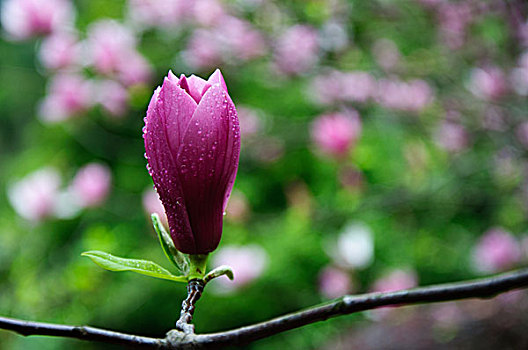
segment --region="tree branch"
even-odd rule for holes
[[[82,340],[94,341],[124,345],[146,349],[168,349],[166,339],[159,339],[127,334],[86,326],[73,326],[27,321],[4,317],[0,317],[0,329],[10,330],[24,336],[37,335],[52,336],[81,339]]]
[[[283,316],[264,322],[223,332],[204,334],[187,334],[174,330],[169,332],[166,338],[159,339],[121,333],[90,327],[79,327],[23,321],[9,318],[0,317],[0,329],[12,330],[24,336],[33,335],[42,335],[66,337],[126,345],[146,349],[176,349],[215,348],[232,345],[242,345],[289,330],[337,316],[368,310],[383,306],[402,306],[412,304],[441,302],[472,298],[491,298],[498,294],[510,291],[515,289],[528,287],[528,268],[481,279],[448,284],[443,284],[394,292],[382,293],[371,293],[354,296],[346,296],[308,309]]]

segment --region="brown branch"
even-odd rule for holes
[[[472,298],[491,298],[498,294],[510,291],[515,289],[528,287],[528,268],[477,280],[437,285],[387,293],[371,293],[354,296],[346,296],[308,309],[283,316],[264,322],[228,331],[208,334],[187,334],[174,330],[169,332],[166,338],[158,339],[126,334],[89,327],[78,327],[23,321],[0,317],[0,329],[11,330],[23,335],[39,335],[58,336],[126,345],[147,349],[175,349],[216,348],[225,346],[245,344],[286,331],[333,317],[372,309],[383,306],[402,306],[412,304],[441,302]]]

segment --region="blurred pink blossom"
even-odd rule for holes
[[[183,53],[183,57],[187,64],[196,69],[210,68],[217,66],[221,63],[223,58],[222,51],[219,42],[216,38],[214,33],[209,29],[197,29],[192,34]]]
[[[235,191],[230,195],[226,210],[226,219],[233,222],[244,222],[247,218],[249,214],[250,210],[248,201],[245,195],[241,192]]]
[[[436,11],[439,22],[441,38],[448,47],[453,50],[459,49],[464,45],[466,38],[466,31],[473,19],[473,15],[474,11],[469,3],[464,1],[458,2],[443,1],[437,3]]]
[[[221,278],[214,280],[217,292],[230,292],[247,285],[260,276],[264,271],[268,264],[268,255],[265,250],[258,245],[254,244],[243,246],[225,246],[217,250],[213,257],[213,266],[217,267],[221,265],[227,265],[233,268],[235,280],[231,281],[226,278]]]
[[[165,0],[161,1],[157,0],[129,0],[128,5],[129,16],[133,22],[150,27],[174,28],[182,25],[182,22],[185,22],[192,9],[191,1],[183,0]]]
[[[503,110],[493,105],[487,105],[484,114],[482,121],[482,127],[489,130],[498,131],[505,131],[508,126],[507,121],[507,117]]]
[[[496,179],[502,183],[510,183],[513,181],[517,181],[521,176],[522,171],[520,161],[518,154],[518,150],[513,147],[509,146],[505,146],[494,153],[493,158],[493,168],[491,169],[496,177]]]
[[[341,76],[341,99],[346,102],[366,102],[373,94],[376,87],[376,83],[374,78],[370,74],[366,72],[359,72],[349,72]]]
[[[265,43],[262,34],[257,30],[248,22],[232,16],[224,16],[215,30],[220,44],[225,50],[224,55],[229,55],[238,60],[243,61],[249,60],[261,56],[265,51]]]
[[[61,181],[59,173],[54,168],[43,168],[30,174],[11,185],[7,189],[9,201],[17,213],[22,217],[30,221],[39,222],[54,215],[56,204],[56,199],[59,193],[59,189]]]
[[[264,137],[258,138],[251,149],[254,157],[259,161],[265,163],[272,163],[282,158],[283,154],[284,156],[285,148],[284,142],[281,138],[269,136],[271,137]]]
[[[118,80],[126,86],[130,86],[138,84],[145,84],[149,82],[152,76],[152,68],[150,64],[139,52],[135,51],[130,51],[127,57],[123,56],[124,63],[118,67],[117,72],[117,76]]]
[[[154,213],[157,213],[165,227],[168,227],[168,222],[164,207],[156,191],[152,187],[148,187],[143,193],[142,200],[143,207],[145,211],[149,216]]]
[[[90,26],[87,33],[87,44],[89,52],[88,55],[91,63],[100,74],[110,75],[117,72],[122,65],[128,65],[128,60],[130,52],[135,52],[136,42],[134,35],[129,28],[114,20],[105,19],[97,21]]]
[[[275,68],[281,73],[288,75],[295,75],[307,72],[317,63],[318,59],[319,49],[317,32],[311,27],[303,25],[296,25],[288,29],[277,38],[275,42],[274,63]]]
[[[416,273],[412,270],[396,269],[391,271],[383,277],[376,280],[373,285],[372,291],[377,292],[392,292],[416,287],[418,284],[418,279]]]
[[[358,112],[354,110],[347,110],[340,113],[327,114],[319,117],[312,123],[311,130],[311,137],[318,149],[327,154],[338,158],[346,155],[355,145],[359,137],[361,130],[361,123]]]
[[[262,127],[262,123],[256,111],[248,107],[237,107],[238,115],[240,125],[241,133],[243,137],[249,137],[254,136],[259,133],[259,132]]]
[[[518,61],[518,66],[512,70],[510,75],[510,79],[512,83],[512,86],[516,93],[522,96],[528,96],[528,51],[525,51],[520,57]]]
[[[394,79],[383,79],[378,82],[377,91],[377,100],[384,108],[413,112],[419,112],[429,105],[434,100],[434,95],[432,89],[425,81],[418,79],[405,82]]]
[[[500,68],[493,66],[487,66],[489,67],[477,68],[473,68],[470,76],[469,87],[470,91],[476,96],[482,99],[493,101],[498,99],[507,93],[508,88],[506,78],[503,72]]]
[[[66,32],[59,32],[44,39],[40,47],[39,58],[45,68],[52,70],[61,70],[77,68],[76,66],[80,65],[81,56],[80,47],[76,35]]]
[[[41,35],[46,35],[59,30],[63,30],[72,25],[74,18],[74,10],[70,0],[4,0],[1,5],[1,20],[3,28],[12,39],[17,40],[22,40]]]
[[[431,315],[435,323],[435,325],[444,328],[449,328],[458,326],[464,319],[464,311],[460,308],[458,304],[454,302],[449,302],[430,306]]]
[[[313,99],[318,103],[326,105],[332,105],[337,102],[341,102],[342,96],[342,91],[341,86],[342,80],[341,78],[343,73],[336,71],[332,71],[325,74],[321,74],[315,77],[312,82],[310,88],[310,94]]]
[[[438,145],[445,150],[449,152],[459,152],[465,149],[469,146],[469,135],[465,128],[461,125],[457,123],[445,121],[440,124],[435,133],[435,140]]]
[[[187,47],[183,54],[185,61],[191,66],[198,69],[211,68],[225,62],[234,62],[251,60],[264,54],[266,50],[266,44],[261,33],[257,30],[248,22],[235,17],[226,15],[217,21],[215,26],[205,29],[198,29],[194,31],[188,42]]]
[[[226,14],[224,8],[221,2],[217,0],[194,0],[193,3],[193,12],[195,21],[199,24],[206,27],[216,25]]]
[[[365,102],[372,97],[376,87],[376,81],[369,73],[360,71],[350,72],[331,71],[324,74],[320,74],[313,79],[310,89],[310,93],[315,101],[321,104],[332,105],[338,102]]]
[[[44,122],[60,122],[80,114],[93,105],[93,96],[92,83],[79,74],[59,74],[52,79],[48,89],[48,95],[41,101],[39,113]]]
[[[101,205],[106,199],[110,191],[112,176],[110,169],[105,165],[97,163],[91,163],[79,169],[72,182],[72,190],[81,207],[96,207]]]
[[[350,277],[348,273],[340,269],[331,266],[327,266],[319,272],[319,291],[325,298],[332,299],[345,295],[351,292],[352,288],[352,282]]]
[[[112,116],[117,117],[122,117],[126,112],[128,108],[128,100],[129,98],[127,89],[119,83],[113,80],[101,80],[96,83],[96,88],[95,88],[97,96],[96,97],[97,102]]]
[[[527,149],[528,149],[528,122],[524,122],[517,126],[516,130],[516,134],[517,138],[522,145]]]
[[[483,234],[476,245],[473,249],[473,265],[476,270],[483,273],[494,272],[505,270],[514,266],[521,260],[521,248],[519,243],[512,234],[499,227],[496,227],[489,230]]]
[[[418,284],[418,279],[414,270],[404,269],[394,269],[384,276],[375,281],[371,289],[374,292],[392,292],[416,287]],[[392,314],[393,308],[394,307],[389,306],[371,311],[371,316],[376,320],[382,320]]]
[[[514,91],[518,94],[522,96],[528,96],[528,68],[518,67],[513,69],[510,75],[510,78]]]
[[[114,20],[101,20],[95,23],[88,29],[87,46],[89,53],[89,63],[101,74],[111,76],[116,76],[121,82],[127,86],[136,84],[145,83],[150,79],[152,69],[147,61],[136,49],[136,39],[133,32],[127,27]]]
[[[383,38],[376,41],[375,40],[372,50],[376,61],[384,70],[389,71],[396,67],[400,60],[400,53],[398,48],[392,40]]]

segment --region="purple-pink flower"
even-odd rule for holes
[[[374,57],[379,66],[381,66],[384,70],[389,71],[396,67],[400,60],[401,55],[397,46],[391,39],[378,39],[374,44],[372,49]]]
[[[487,100],[494,101],[500,98],[507,93],[508,88],[506,78],[503,72],[500,68],[493,66],[489,66],[481,68],[474,68],[471,72],[469,87],[470,91],[476,96],[482,99]]]
[[[475,268],[480,272],[496,272],[510,268],[516,265],[521,260],[521,247],[519,243],[513,235],[501,228],[497,227],[498,228],[493,228],[484,233],[474,248],[473,253],[473,263]]]
[[[45,68],[52,70],[58,70],[73,69],[80,64],[80,59],[81,55],[80,48],[76,35],[66,32],[59,32],[48,37],[42,42],[39,53],[39,58]]]
[[[372,290],[375,292],[391,292],[406,289],[413,288],[417,286],[418,280],[415,272],[411,270],[400,269],[396,269],[391,271],[386,275],[382,277],[374,282]]]
[[[204,68],[213,67],[221,63],[223,59],[222,50],[217,39],[213,31],[209,29],[197,29],[192,34],[187,44],[186,50],[182,53],[184,59],[187,64],[195,68]]]
[[[348,273],[338,268],[330,266],[326,266],[319,274],[319,290],[322,295],[327,298],[331,299],[339,297],[351,292],[352,286],[352,282],[350,277]]]
[[[112,175],[110,170],[107,166],[97,163],[90,163],[79,170],[75,176],[72,183],[72,190],[81,207],[95,207],[101,205],[106,199],[110,190],[112,179]]]
[[[262,122],[258,115],[258,112],[248,107],[238,107],[238,115],[240,123],[241,132],[244,138],[254,136],[258,134],[262,127]]]
[[[317,32],[311,27],[303,25],[297,25],[290,28],[277,38],[275,45],[274,60],[274,65],[279,72],[288,75],[295,75],[307,72],[317,63],[318,58],[319,48]]]
[[[66,120],[80,114],[93,105],[94,100],[92,83],[79,74],[60,74],[55,76],[51,82],[48,90],[48,94],[43,100],[40,105],[40,109],[39,113],[42,119],[46,122],[57,122]]]
[[[144,132],[146,155],[154,183],[167,214],[171,236],[177,249],[184,253],[193,254],[205,254],[214,250],[218,245],[222,234],[223,214],[233,186],[238,166],[240,147],[240,128],[235,106],[228,93],[221,71],[217,70],[206,80],[193,75],[188,78],[183,75],[178,79],[171,71],[165,79],[162,86],[155,91],[148,108]]]
[[[229,292],[247,285],[256,279],[264,272],[269,260],[268,255],[264,249],[258,245],[254,244],[243,246],[225,246],[218,250],[213,257],[213,266],[227,265],[233,268],[234,273],[234,277],[233,281],[228,281],[226,277],[214,281],[218,284],[218,291],[223,292]]]
[[[311,135],[315,144],[322,152],[335,157],[342,157],[346,155],[356,143],[361,131],[361,122],[358,113],[354,110],[348,110],[341,113],[328,114],[321,116],[314,121],[311,128]]]
[[[96,83],[96,100],[103,108],[107,112],[114,117],[122,117],[126,112],[128,108],[128,103],[129,97],[127,89],[122,85],[114,80],[106,79],[107,80],[102,80]]]
[[[432,90],[428,83],[423,80],[417,79],[405,82],[395,79],[383,79],[378,82],[377,93],[377,101],[384,107],[390,109],[413,112],[419,112],[429,105],[434,100],[434,95]]]
[[[216,24],[223,19],[224,16],[226,16],[226,12],[221,2],[217,0],[196,0],[192,2],[193,4],[193,16],[195,21],[199,24],[203,26],[212,26]]]
[[[53,168],[42,168],[30,174],[8,187],[8,197],[12,206],[21,217],[34,222],[38,222],[50,217],[54,216],[57,204],[57,199],[61,182],[60,174]]]
[[[24,40],[35,36],[46,35],[69,26],[73,23],[74,15],[73,8],[69,0],[7,0],[2,3],[0,13],[2,26],[9,36],[15,40]]]
[[[210,68],[224,62],[237,62],[250,60],[260,56],[265,53],[266,47],[263,35],[248,22],[232,16],[226,15],[216,21],[214,26],[206,29],[202,28],[195,30],[190,38],[186,49],[183,53],[184,60],[191,66],[197,68]]]
[[[135,51],[136,43],[134,35],[129,28],[113,20],[101,20],[91,25],[88,30],[87,37],[87,41],[88,57],[90,62],[99,73],[106,75],[114,74],[119,70],[121,65],[126,65],[130,53]]]
[[[112,20],[102,20],[95,23],[89,28],[87,40],[88,58],[89,63],[94,66],[98,73],[109,76],[115,77],[127,86],[144,83],[150,79],[151,73],[151,68],[149,62],[136,50],[136,39],[131,29],[116,21]]]
[[[463,150],[469,146],[469,135],[465,128],[461,125],[457,123],[448,121],[443,121],[440,125],[436,130],[435,139],[439,146],[447,151],[452,152],[458,152]]]
[[[136,23],[151,27],[160,27],[173,28],[181,25],[185,18],[190,14],[191,6],[191,2],[184,0],[166,0],[162,1],[156,0],[131,0],[128,2],[129,10],[129,17]]]
[[[315,101],[321,104],[330,105],[340,102],[365,102],[373,96],[376,86],[376,81],[369,73],[360,71],[347,72],[333,71],[316,76],[312,82],[310,92]]]
[[[516,130],[516,134],[517,138],[522,145],[526,148],[528,149],[528,122],[524,122],[517,126]]]
[[[392,292],[416,287],[418,283],[418,279],[414,270],[408,269],[393,269],[386,274],[375,281],[371,289],[374,292]],[[371,316],[378,321],[390,316],[393,310],[391,306],[375,310],[372,310]]]

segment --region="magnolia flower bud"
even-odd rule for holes
[[[218,246],[222,233],[223,213],[233,186],[238,166],[240,147],[240,130],[236,109],[228,93],[225,81],[218,69],[206,81],[193,75],[187,78],[183,75],[178,79],[171,71],[164,80],[163,85],[155,91],[148,108],[144,133],[146,155],[149,165],[149,171],[167,214],[171,236],[177,249],[186,254],[206,254],[212,251]]]

